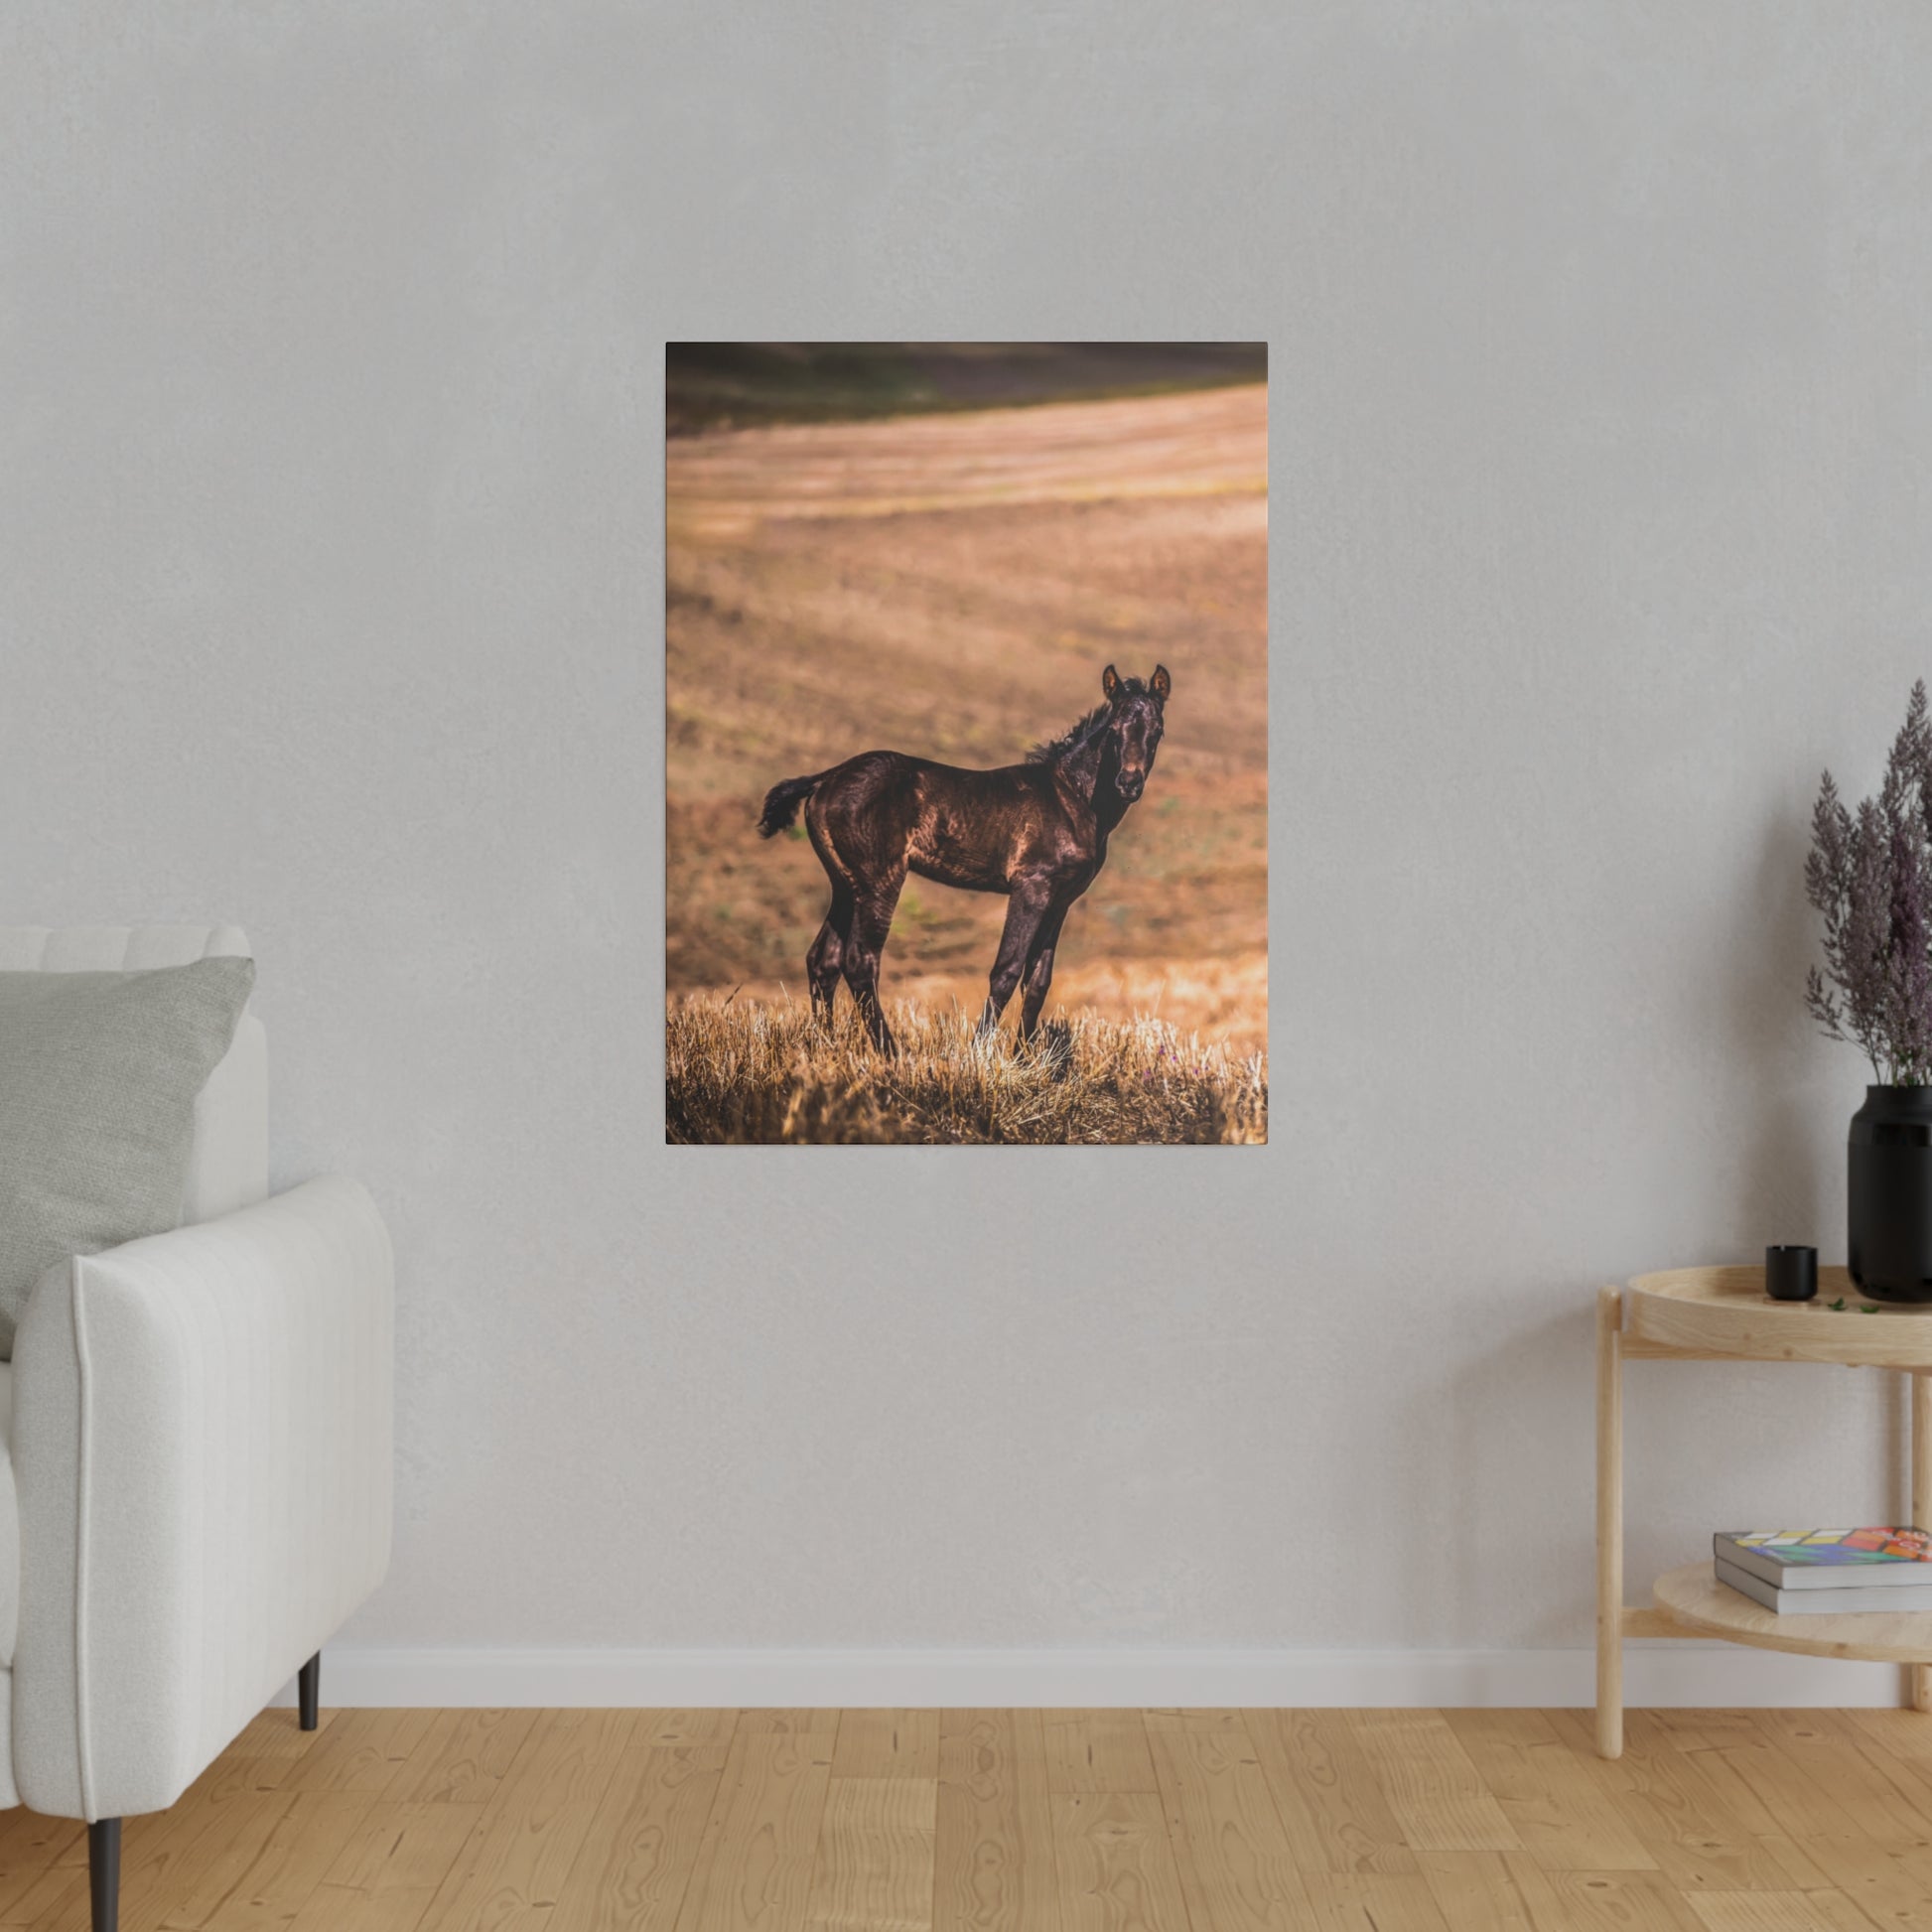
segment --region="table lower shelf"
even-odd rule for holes
[[[1654,1601],[1671,1623],[1687,1633],[1788,1652],[1877,1662],[1932,1664],[1932,1612],[1780,1616],[1717,1581],[1710,1561],[1688,1565],[1658,1577],[1653,1589]]]

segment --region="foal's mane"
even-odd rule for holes
[[[1085,749],[1104,726],[1112,710],[1112,701],[1104,701],[1060,736],[1039,743],[1026,754],[1026,762],[1035,764],[1050,764]],[[1121,678],[1122,695],[1129,696],[1145,693],[1148,687],[1144,680],[1136,677]]]

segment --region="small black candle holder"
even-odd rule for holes
[[[1769,1298],[1783,1302],[1805,1302],[1815,1299],[1818,1291],[1817,1272],[1817,1251],[1814,1246],[1774,1245],[1765,1249],[1765,1288]]]

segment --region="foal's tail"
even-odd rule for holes
[[[788,779],[772,787],[766,796],[759,825],[759,836],[769,839],[795,822],[800,806],[827,773],[822,772]]]

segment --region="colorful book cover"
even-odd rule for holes
[[[1725,1540],[1742,1550],[1751,1551],[1782,1567],[1809,1568],[1932,1563],[1932,1536],[1914,1527],[1871,1527],[1867,1528],[1725,1533]]]

